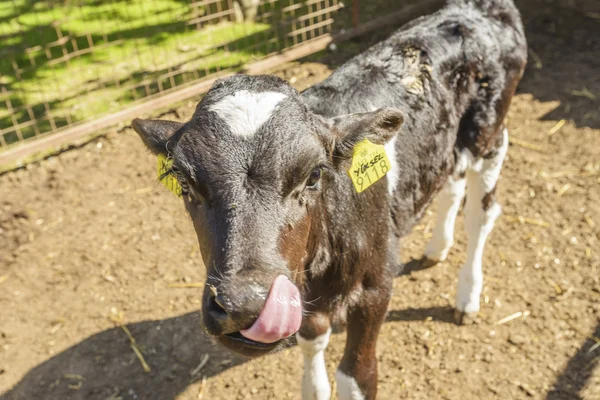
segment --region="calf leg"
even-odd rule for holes
[[[342,400],[370,400],[375,399],[377,391],[377,374],[376,343],[381,325],[384,321],[390,296],[391,289],[382,288],[369,290],[365,289],[358,304],[349,312],[347,329],[348,333],[345,351],[336,375],[338,398]]]
[[[444,261],[447,257],[449,251],[453,244],[454,231],[456,218],[465,194],[465,181],[464,177],[456,178],[451,175],[436,200],[437,210],[437,218],[431,239],[425,249],[425,257],[432,262],[437,262]]]
[[[315,314],[304,319],[300,332],[299,331],[296,336],[298,344],[302,351],[304,360],[304,369],[302,381],[302,400],[329,400],[331,396],[331,390],[325,364],[324,352],[328,344],[331,332],[330,323],[329,319],[325,316],[321,314]]]
[[[480,305],[480,297],[483,285],[482,258],[486,240],[494,225],[495,220],[501,215],[501,208],[495,199],[495,188],[508,147],[508,133],[505,128],[501,133],[503,137],[502,143],[491,156],[477,161],[467,170],[467,190],[465,212],[465,221],[468,240],[466,262],[460,270],[456,304],[457,312],[457,323],[465,323],[465,317],[471,317],[479,311]]]

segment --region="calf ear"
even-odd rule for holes
[[[148,149],[155,154],[167,154],[172,148],[168,143],[173,142],[177,142],[178,138],[174,137],[174,135],[184,124],[179,122],[162,120],[145,120],[136,118],[132,122],[132,127],[138,134]]]
[[[366,138],[373,143],[378,144],[385,144],[398,134],[404,121],[403,115],[399,110],[392,108],[382,108],[372,112],[344,115],[330,120],[331,127],[336,137],[336,141],[334,149],[334,153],[335,157],[348,158],[352,156],[355,145]]]

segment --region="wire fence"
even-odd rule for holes
[[[320,50],[333,40],[344,40],[402,19],[412,18],[441,4],[444,0],[348,0],[346,5],[340,0],[0,0],[0,164],[22,163],[25,157],[59,146],[138,115],[204,92],[215,78],[242,70],[257,73],[284,61],[299,58]]]
[[[193,1],[171,0],[12,0],[0,2],[0,151],[8,146],[57,131],[74,124],[118,111],[132,104],[200,80],[204,78],[240,69],[244,64],[293,47],[332,32],[333,16],[344,6],[340,0],[207,0]]]

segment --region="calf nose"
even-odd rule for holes
[[[206,295],[204,303],[205,304],[203,316],[204,323],[208,332],[214,335],[222,335],[235,333],[252,325],[258,316],[266,298],[267,291],[247,286],[237,290],[235,294],[229,294],[222,290],[218,291],[213,289]]]
[[[228,335],[238,333],[250,341],[265,343],[272,343],[289,336],[298,331],[302,320],[302,304],[299,290],[285,275],[279,275],[272,283],[269,291],[249,284],[229,285],[221,290],[208,286],[205,292],[203,319],[207,331],[214,336]]]

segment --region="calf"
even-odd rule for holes
[[[198,236],[207,275],[201,310],[206,331],[225,347],[251,357],[273,352],[284,347],[294,332],[304,356],[303,399],[329,399],[331,392],[323,359],[334,316],[346,316],[348,332],[346,349],[336,375],[338,392],[341,399],[374,399],[377,391],[376,343],[399,267],[400,238],[409,232],[438,192],[438,222],[423,259],[430,264],[445,259],[451,246],[456,215],[466,191],[467,260],[460,271],[456,302],[458,322],[478,312],[482,281],[482,255],[485,241],[501,211],[493,195],[509,142],[503,121],[526,62],[526,43],[519,14],[511,0],[453,0],[438,13],[413,21],[389,38],[343,65],[328,79],[300,94],[282,80],[271,76],[236,76],[218,81],[198,105],[192,119],[185,123],[135,119],[133,126],[151,151],[171,158],[171,172],[180,183],[183,198]]]

